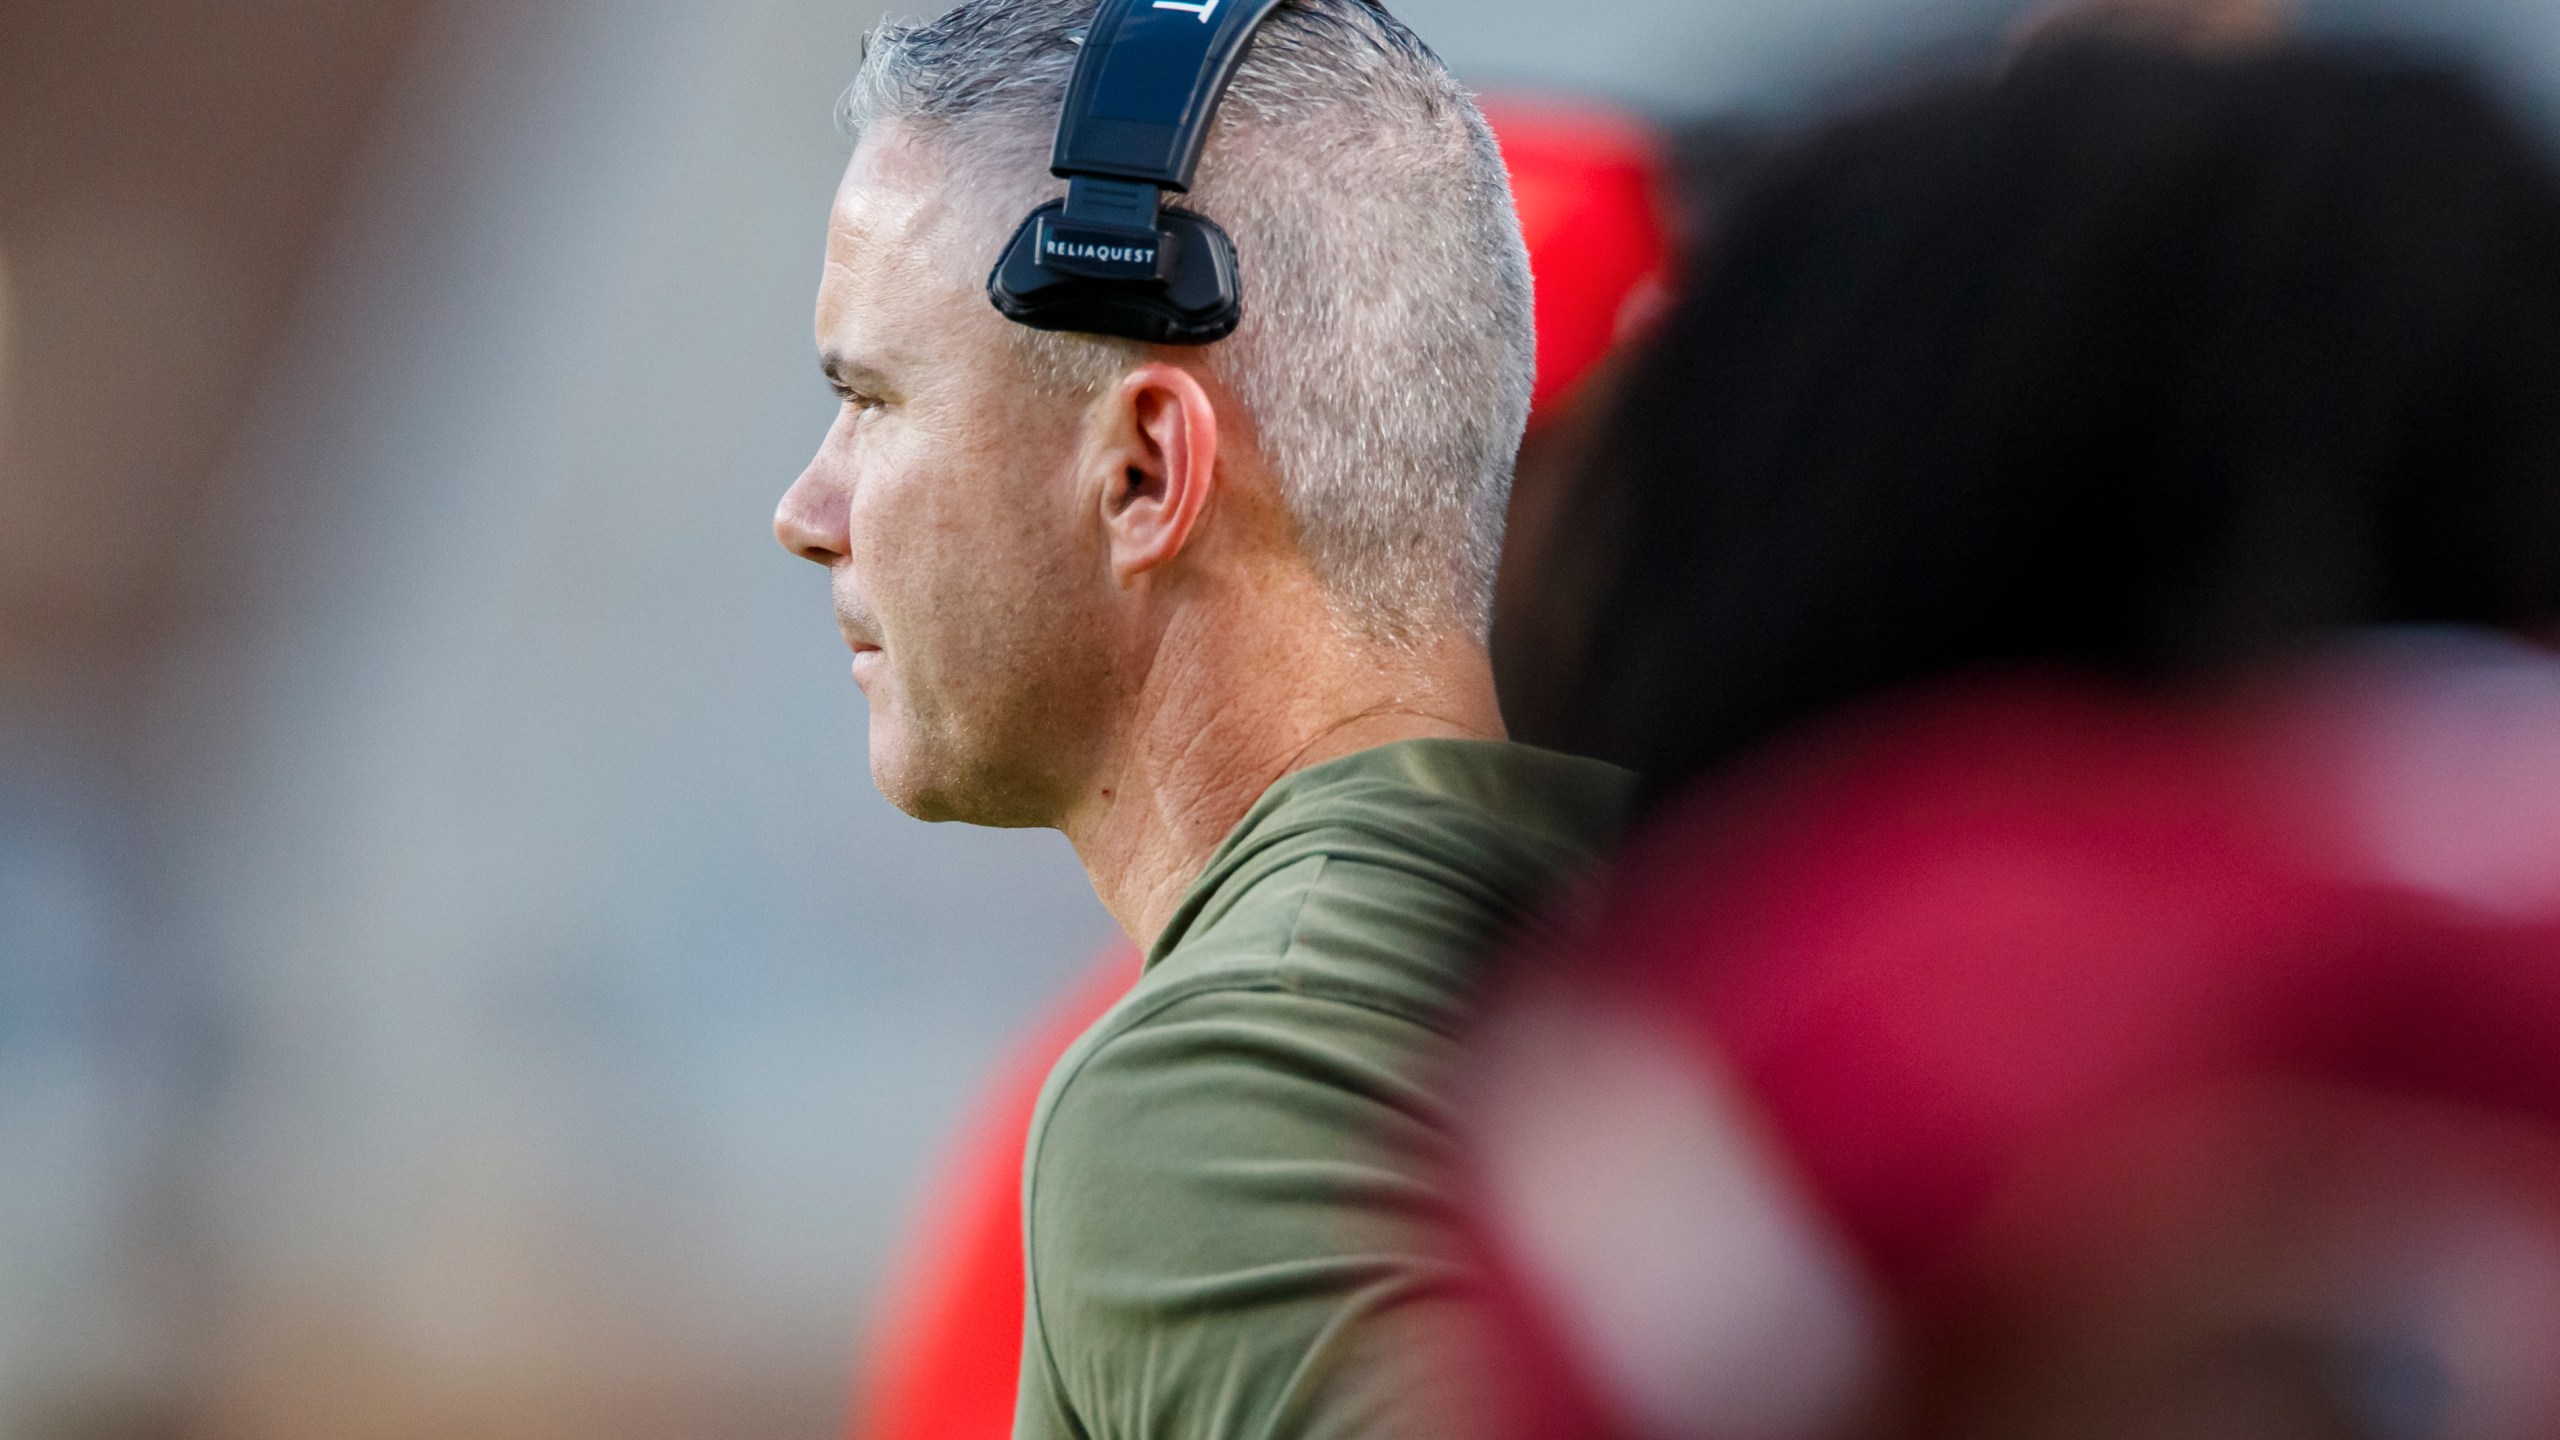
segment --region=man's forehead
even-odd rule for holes
[[[967,239],[948,196],[948,180],[928,153],[892,128],[866,136],[854,153],[836,193],[828,229],[825,276],[820,293],[821,326],[833,324],[847,307],[867,308],[892,297],[921,300],[947,290],[968,289],[961,279],[971,267],[951,264],[950,247]]]

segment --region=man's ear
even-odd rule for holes
[[[1190,543],[1216,489],[1217,417],[1208,392],[1190,371],[1164,362],[1148,362],[1127,373],[1113,395],[1108,419],[1114,433],[1101,458],[1112,468],[1102,486],[1101,513],[1114,576],[1124,583],[1167,564]]]

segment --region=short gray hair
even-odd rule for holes
[[[1245,318],[1207,360],[1248,409],[1311,563],[1346,620],[1371,633],[1398,637],[1456,622],[1482,635],[1489,617],[1514,458],[1527,414],[1535,363],[1529,267],[1500,152],[1476,104],[1418,37],[1368,0],[1286,0],[1260,27],[1223,103],[1187,205],[1215,218],[1236,241]],[[969,0],[929,23],[880,27],[839,117],[851,135],[894,122],[933,144],[988,207],[987,266],[1019,215],[1064,188],[1047,174],[1046,151],[1094,0]],[[1100,394],[1143,353],[1133,342],[1019,330],[1036,372],[1075,393]]]

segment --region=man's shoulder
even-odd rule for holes
[[[1228,854],[1305,843],[1337,854],[1395,864],[1424,860],[1436,866],[1494,872],[1485,878],[1501,879],[1581,862],[1612,841],[1624,817],[1633,777],[1605,763],[1506,742],[1462,739],[1417,739],[1376,747],[1303,770],[1277,783],[1241,822],[1202,878],[1211,884]]]
[[[1187,981],[1282,985],[1355,999],[1380,982],[1397,995],[1471,961],[1476,950],[1541,904],[1555,887],[1592,861],[1617,833],[1630,785],[1629,776],[1600,763],[1495,741],[1425,740],[1380,747],[1303,771],[1274,786],[1213,856],[1155,950],[1149,975],[1168,985]]]

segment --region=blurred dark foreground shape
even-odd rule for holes
[[[1496,1026],[1478,1116],[1491,1214],[1576,1403],[1535,1433],[1676,1435],[2259,1436],[2545,1436],[2560,1422],[2560,792],[2560,662],[2515,646],[2430,636],[2377,644],[2211,703],[2163,701],[2088,683],[1975,683],[1848,718],[1800,737],[1714,796],[1679,807],[1627,859],[1602,919]]]
[[[2263,46],[2208,57],[2069,38],[2036,47],[1999,76],[1944,85],[1834,124],[1779,155],[1728,214],[1708,269],[1631,372],[1585,478],[1619,521],[1562,537],[1613,575],[1578,682],[1612,755],[1645,772],[1650,814],[1613,880],[1520,968],[1483,1038],[1471,1158],[1511,1337],[1483,1372],[1528,1436],[2523,1437],[2560,1433],[2560,662],[2548,648],[2560,610],[2560,188],[2542,144],[2465,74],[2387,49]]]

